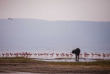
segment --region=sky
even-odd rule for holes
[[[0,18],[28,18],[39,19],[43,19],[51,21],[62,20],[74,20],[91,21],[110,21],[110,0],[0,0]]]
[[[43,50],[51,52],[52,51],[61,52],[66,51],[70,52],[73,49],[78,47],[86,51],[92,51],[99,50],[103,51],[105,50],[106,52],[110,51],[110,33],[109,35],[110,29],[110,0],[0,0],[0,48],[1,52],[7,51],[11,52],[12,51],[34,51],[39,52]],[[8,18],[12,18],[14,20],[8,20]]]

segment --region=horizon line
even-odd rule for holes
[[[74,21],[87,22],[110,22],[110,21],[102,21],[90,20],[51,20],[43,19],[31,18],[12,18],[10,17],[8,18],[0,18],[0,20],[6,20],[7,19],[8,20],[10,18],[11,19],[25,19],[36,20],[40,20],[52,22],[63,21],[72,22],[70,21]]]

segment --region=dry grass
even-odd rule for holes
[[[27,72],[42,73],[60,73],[58,74],[63,73],[91,73],[95,74],[93,73],[105,74],[110,73],[110,60],[97,61],[93,62],[51,62],[39,61],[35,60],[32,58],[16,57],[12,58],[0,58],[0,71],[1,73],[6,72]]]

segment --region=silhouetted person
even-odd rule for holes
[[[79,60],[80,49],[78,48],[75,49],[71,51],[73,52],[71,53],[75,54],[76,58],[76,61],[80,61]]]

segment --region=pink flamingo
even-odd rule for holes
[[[99,56],[97,57],[101,57],[101,54],[100,53],[96,54]]]
[[[54,53],[49,54],[53,57]]]
[[[57,52],[56,54],[57,58],[59,55]]]
[[[10,53],[11,58],[13,54],[14,53]]]
[[[84,57],[88,57],[89,55],[86,51],[84,54]]]
[[[69,54],[71,58],[72,56],[73,58],[73,54]]]
[[[102,57],[106,57],[106,54],[105,53],[101,54],[104,56]]]
[[[6,54],[2,53],[2,57],[6,56],[4,55]]]
[[[59,55],[64,56],[66,55],[63,53]]]
[[[69,54],[66,53],[66,57],[69,57]]]
[[[106,56],[109,57],[109,54],[107,52]]]
[[[92,57],[94,57],[94,53],[91,53]]]

